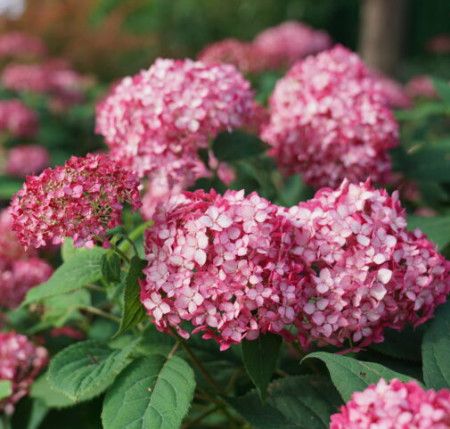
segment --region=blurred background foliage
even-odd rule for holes
[[[327,31],[335,41],[357,50],[360,11],[363,0],[104,0],[29,0],[25,14],[19,20],[1,23],[3,30],[19,29],[31,32],[44,38],[54,54],[70,59],[75,67],[81,71],[94,74],[103,80],[108,81],[149,66],[156,56],[177,57],[194,56],[209,42],[229,37],[250,40],[261,30],[287,20],[299,20]],[[425,47],[431,37],[450,31],[450,0],[407,0],[406,23],[403,47],[404,61],[399,68],[399,76],[405,79],[418,72],[435,72],[444,78],[450,75],[448,57],[427,54]]]

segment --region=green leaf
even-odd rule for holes
[[[192,400],[195,388],[194,374],[188,363],[176,356],[168,357],[156,354],[145,358],[141,358],[132,363],[117,379],[113,385],[108,391],[105,398],[102,414],[103,427],[110,429],[175,429],[180,427],[183,418],[186,414]]]
[[[116,377],[130,362],[129,356],[136,344],[135,342],[121,350],[114,350],[110,348],[105,344],[91,340],[74,344],[64,349],[55,356],[50,363],[48,373],[48,380],[52,387],[76,402],[82,401],[93,398],[101,393],[111,385]]]
[[[445,103],[450,104],[450,83],[443,79],[433,78],[433,85],[435,89],[438,94],[445,102]]]
[[[110,250],[103,255],[101,263],[102,263],[102,276],[109,282],[115,283],[120,281],[121,275],[121,258],[115,252]]]
[[[437,245],[439,249],[443,249],[450,241],[450,215],[448,216],[438,216],[428,217],[412,216],[408,216],[408,228],[411,230],[418,228],[427,235],[429,239]]]
[[[333,383],[341,395],[345,402],[349,400],[353,392],[358,391],[362,391],[370,385],[376,383],[382,378],[389,380],[395,378],[404,381],[412,380],[412,378],[403,374],[398,373],[387,368],[377,363],[360,361],[353,358],[341,355],[324,352],[315,352],[306,356],[303,360],[314,358],[323,361],[328,368]]]
[[[427,387],[437,389],[450,387],[450,338],[449,334],[450,330],[450,301],[438,309],[434,319],[425,334],[422,345],[423,369],[424,380]]]
[[[9,397],[12,393],[12,385],[10,381],[8,380],[0,380],[0,400]]]
[[[282,341],[281,336],[269,333],[264,335],[260,335],[256,340],[250,341],[245,340],[242,344],[243,360],[246,369],[249,376],[253,382],[262,398],[266,398],[266,390],[275,369]]]
[[[233,161],[256,156],[262,153],[267,149],[262,141],[256,136],[239,131],[232,132],[224,132],[218,135],[212,145],[213,152],[218,159],[222,161]]]
[[[32,406],[26,429],[38,429],[44,419],[48,413],[49,410],[45,403],[39,400],[35,400],[32,402]]]
[[[121,319],[120,326],[116,336],[134,327],[145,318],[146,314],[145,310],[140,300],[140,288],[138,280],[143,277],[143,270],[148,262],[135,256],[131,259],[130,268],[125,280],[125,286],[123,296],[123,313]]]
[[[88,284],[99,280],[102,276],[101,269],[101,259],[106,250],[97,247],[76,254],[64,263],[56,270],[48,281],[40,285],[29,290],[22,305],[27,305],[34,302],[43,300],[45,298],[70,292],[79,289]]]
[[[292,376],[277,380],[269,385],[269,395],[266,403],[262,404],[256,391],[252,391],[244,396],[229,400],[233,407],[256,429],[328,429],[330,416],[340,405],[340,397],[333,385],[324,377],[312,375]]]
[[[9,200],[15,193],[19,191],[22,186],[22,181],[17,179],[6,176],[0,176],[0,200]]]
[[[59,391],[55,390],[50,384],[47,379],[47,372],[33,382],[30,392],[31,398],[35,399],[44,403],[47,407],[52,408],[63,408],[72,406],[76,403]]]

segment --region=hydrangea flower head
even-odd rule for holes
[[[243,73],[255,73],[260,71],[264,66],[263,60],[258,50],[253,44],[240,41],[236,39],[225,39],[207,45],[198,55],[199,60],[206,64],[218,64],[222,63],[235,65],[234,66]]]
[[[222,196],[211,192],[197,191],[177,196],[159,208],[154,219],[156,224],[146,232],[146,256],[148,263],[145,273],[146,277],[141,286],[141,301],[158,329],[165,331],[175,328],[183,337],[190,335],[181,325],[187,320],[194,328],[193,332],[203,332],[203,338],[214,338],[223,350],[245,338],[250,340],[265,332],[285,333],[285,328],[294,321],[301,289],[303,266],[299,263],[292,263],[289,254],[291,239],[288,220],[279,213],[279,209],[255,193],[245,196],[243,191],[228,191]]]
[[[32,383],[42,369],[46,366],[48,359],[48,354],[45,348],[36,346],[29,341],[25,336],[12,332],[0,332],[0,380],[10,381],[12,384],[12,394],[8,397],[0,401],[0,410],[9,415],[13,413],[15,404],[23,397],[27,394]]]
[[[178,60],[158,59],[150,68],[134,76],[125,78],[113,88],[111,94],[97,107],[97,132],[104,136],[113,157],[120,160],[137,172],[140,177],[151,175],[163,165],[168,164],[174,158],[195,157],[198,149],[207,147],[210,140],[220,132],[243,127],[252,118],[254,108],[253,95],[249,84],[233,66],[225,64],[217,65],[209,65],[189,60]]]
[[[47,49],[43,42],[39,38],[20,32],[10,32],[0,36],[0,58],[18,58],[23,59],[41,57],[46,55]]]
[[[376,82],[370,77],[367,69],[357,55],[338,45],[337,47],[295,64],[286,75],[278,82],[270,100],[271,120],[262,130],[262,139],[271,145],[271,154],[288,174],[300,173],[308,184],[317,187],[329,186],[337,187],[345,177],[356,182],[370,178],[377,182],[385,182],[389,180],[391,170],[388,150],[398,144],[398,126],[391,111],[386,107],[386,100]]]
[[[400,204],[397,193],[389,196],[385,190],[375,190],[369,182],[356,185],[346,181],[336,190],[322,189],[311,199],[287,210],[287,215],[296,228],[294,252],[312,272],[309,281],[302,289],[302,307],[296,322],[300,342],[307,348],[313,341],[320,345],[331,344],[337,346],[348,344],[359,348],[374,342],[382,342],[384,328],[402,329],[406,323],[417,325],[431,318],[436,307],[444,302],[450,290],[450,263],[444,259],[422,233],[406,231],[405,213]]]
[[[45,147],[38,145],[21,145],[13,148],[8,151],[7,156],[5,169],[7,174],[18,177],[24,178],[29,175],[37,174],[41,172],[47,167],[49,166],[50,160],[50,155]]]
[[[28,290],[48,280],[53,272],[53,268],[45,261],[36,257],[32,257],[10,261],[6,259],[0,258],[0,307],[9,308],[16,308],[23,300]]]
[[[28,176],[22,189],[17,193],[12,202],[13,228],[24,246],[37,248],[49,244],[58,244],[66,237],[72,237],[76,246],[92,246],[95,240],[106,241],[106,231],[119,225],[123,204],[128,203],[136,209],[140,207],[139,184],[137,176],[127,170],[104,154],[90,154],[83,158],[73,157],[63,166],[45,170],[38,176]]]
[[[266,68],[277,68],[289,66],[308,55],[315,54],[328,48],[333,44],[328,34],[322,31],[316,30],[302,23],[294,21],[287,21],[277,26],[269,28],[260,33],[253,41],[253,46],[259,57],[263,59]]]
[[[0,210],[0,259],[12,261],[25,258],[28,256],[34,256],[34,249],[30,249],[27,253],[19,240],[16,233],[12,230],[12,224],[13,222],[11,212],[11,208]]]
[[[35,112],[18,100],[4,100],[0,102],[0,132],[5,132],[10,134],[15,137],[32,137],[37,133],[38,127],[38,118]]]
[[[341,408],[340,412],[331,416],[330,429],[370,429],[374,428],[393,429],[445,429],[450,427],[450,390],[444,389],[437,391],[423,389],[416,381],[404,382],[394,379],[389,382],[381,379],[378,383],[370,386],[361,392],[355,392],[347,403]]]

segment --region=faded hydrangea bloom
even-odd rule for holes
[[[8,414],[12,414],[16,403],[27,394],[32,383],[42,369],[46,366],[48,359],[48,355],[45,348],[33,345],[25,336],[12,332],[0,332],[0,379],[12,382],[12,394],[8,397],[0,401],[0,410]]]
[[[123,204],[128,203],[136,209],[140,207],[139,182],[135,174],[130,172],[104,154],[90,154],[83,158],[72,157],[64,166],[44,170],[39,176],[28,176],[22,189],[17,193],[12,202],[13,228],[24,246],[37,248],[49,244],[60,244],[66,236],[73,238],[76,246],[92,246],[96,240],[107,241],[105,234],[107,230],[119,226]]]
[[[387,382],[382,378],[378,383],[370,386],[361,392],[355,392],[348,403],[341,407],[340,412],[331,416],[330,429],[372,429],[376,428],[389,429],[448,429],[450,425],[450,390],[444,389],[437,391],[431,389],[426,390],[414,381],[404,382],[395,379]]]
[[[38,38],[31,35],[19,32],[9,32],[0,36],[0,58],[4,58],[8,59],[13,58],[25,59],[45,56],[47,52],[47,49],[44,43]]]
[[[300,173],[307,183],[316,187],[328,186],[335,187],[345,178],[355,181],[365,180],[369,177],[378,182],[386,182],[390,180],[391,165],[387,151],[398,144],[398,126],[393,115],[386,105],[386,99],[375,80],[369,76],[369,72],[357,55],[342,47],[339,46],[298,63],[278,82],[270,100],[271,120],[262,130],[262,139],[271,145],[271,152],[282,169],[289,174]]]
[[[38,132],[38,118],[35,112],[28,107],[19,100],[2,100],[0,103],[0,132],[7,133],[15,137],[32,137]]]
[[[7,153],[5,170],[8,175],[20,177],[24,178],[29,175],[37,174],[43,171],[50,163],[50,155],[45,147],[38,145],[21,145],[10,149]]]

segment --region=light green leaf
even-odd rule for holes
[[[85,252],[81,252],[76,254],[65,262],[56,270],[48,281],[40,285],[29,290],[22,305],[27,305],[34,302],[43,300],[45,298],[70,292],[79,289],[88,284],[97,281],[101,278],[101,259],[106,250],[97,247]]]
[[[123,313],[121,319],[120,326],[116,336],[134,327],[145,318],[146,314],[145,310],[140,300],[140,287],[138,281],[143,275],[143,270],[148,262],[135,256],[131,259],[130,268],[125,280],[125,286],[123,296]]]
[[[275,369],[282,340],[281,336],[269,333],[264,335],[260,335],[256,340],[250,341],[245,340],[242,344],[243,360],[246,369],[249,376],[253,382],[262,398],[265,398],[266,394],[266,390]]]
[[[27,424],[27,429],[38,429],[44,419],[48,413],[49,410],[45,403],[39,400],[33,400],[30,415]]]
[[[349,400],[353,392],[358,391],[362,391],[370,385],[376,383],[382,378],[389,380],[395,378],[404,381],[412,380],[412,378],[403,374],[398,373],[387,368],[377,363],[360,361],[353,358],[341,355],[324,352],[315,352],[306,356],[303,360],[314,358],[323,361],[328,368],[333,383],[345,401]]]
[[[47,379],[47,372],[35,380],[31,388],[30,392],[30,396],[38,401],[40,401],[48,407],[51,408],[63,408],[72,406],[76,403],[60,392],[52,388],[50,384]]]
[[[9,397],[12,393],[12,386],[11,381],[7,380],[0,380],[0,400]]]
[[[229,400],[233,407],[256,429],[328,429],[330,416],[340,405],[340,397],[333,385],[324,377],[312,375],[292,376],[277,380],[269,385],[269,395],[266,403],[262,404],[256,391],[252,391],[244,396]]]
[[[421,217],[417,216],[408,216],[408,228],[411,230],[418,228],[427,235],[429,239],[437,245],[439,249],[443,249],[450,241],[450,215],[446,216]]]
[[[101,393],[111,385],[116,377],[130,362],[129,358],[130,354],[136,346],[135,342],[121,350],[114,350],[110,348],[105,344],[91,340],[74,344],[64,349],[60,352],[51,360],[48,372],[48,380],[51,386],[73,400],[78,402],[93,398]]]
[[[176,356],[168,357],[161,355],[154,355],[134,361],[117,379],[113,385],[108,391],[105,398],[102,414],[103,427],[110,429],[176,429],[180,427],[181,423],[189,408],[195,389],[195,380],[193,371],[185,361]]]
[[[435,317],[430,326],[425,333],[422,345],[423,369],[424,380],[427,387],[437,389],[450,387],[450,302],[448,302],[437,310]]]

